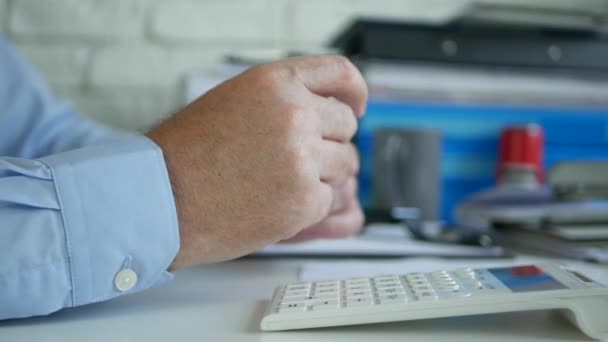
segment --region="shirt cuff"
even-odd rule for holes
[[[93,145],[39,159],[51,169],[65,229],[67,255],[69,260],[72,289],[72,304],[76,306],[104,300],[126,293],[136,292],[165,282],[173,277],[166,271],[179,250],[179,235],[175,205],[166,166],[160,148],[144,136],[135,136],[119,140]]]

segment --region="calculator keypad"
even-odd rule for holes
[[[442,271],[427,273],[411,273],[403,275],[390,275],[367,278],[357,278],[341,281],[302,282],[287,285],[277,294],[278,298],[272,310],[276,313],[300,313],[310,311],[319,311],[336,310],[345,308],[376,307],[403,305],[416,302],[425,302],[441,300],[460,299],[468,297],[496,293],[510,293],[509,289],[497,279],[485,270],[462,269],[452,272]]]

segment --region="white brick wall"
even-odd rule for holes
[[[79,111],[108,124],[129,129],[144,129],[170,114],[182,105],[183,94],[180,81],[185,72],[193,70],[213,70],[226,53],[258,49],[279,49],[293,47],[319,48],[354,16],[385,16],[432,22],[447,20],[473,0],[0,0],[0,29],[49,82],[56,91],[72,100]],[[560,8],[608,11],[607,0],[475,0],[485,2],[552,5]]]
[[[177,89],[171,90],[164,88],[156,88],[152,87],[144,88],[119,87],[102,89],[86,89],[58,88],[60,94],[70,99],[79,111],[94,119],[106,124],[132,130],[144,130],[154,125],[174,112],[180,99]]]
[[[433,22],[439,22],[447,20],[454,14],[459,11],[468,0],[386,0],[380,1],[358,0],[336,0],[332,1],[322,0],[309,0],[305,1],[293,1],[292,8],[293,17],[290,27],[291,38],[296,42],[302,42],[306,44],[322,44],[327,42],[347,24],[357,16],[376,17],[403,18],[420,21]]]
[[[44,38],[60,36],[64,39],[87,40],[111,40],[140,37],[143,33],[144,17],[147,7],[152,2],[145,0],[46,0],[13,0],[9,22],[10,32],[22,38]]]
[[[266,43],[275,43],[282,37],[284,32],[279,27],[280,17],[284,14],[282,10],[288,2],[279,0],[210,0],[206,1],[186,0],[160,2],[156,7],[150,19],[150,32],[154,37],[164,41],[181,41],[230,42],[244,43],[249,45],[261,42]]]
[[[111,47],[100,49],[92,59],[89,84],[94,87],[107,87],[124,86],[145,88],[151,85],[166,88],[175,89],[181,77],[187,71],[211,69],[220,62],[223,56],[234,49],[211,47],[195,47],[161,46],[148,44],[135,46],[131,45]]]

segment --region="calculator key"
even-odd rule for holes
[[[340,286],[340,282],[338,281],[322,281],[324,282],[319,282],[315,283],[315,287],[318,288],[329,288],[338,287]]]
[[[345,303],[347,307],[369,306],[374,305],[374,303],[373,298],[354,298],[352,299],[347,299]]]
[[[343,290],[339,287],[330,287],[326,286],[324,287],[314,287],[311,291],[311,293],[319,294],[320,293],[338,293],[342,291]]]
[[[453,278],[449,277],[448,279],[447,277],[445,278],[433,279],[433,282],[436,283],[448,283],[455,282]]]
[[[282,304],[301,303],[309,301],[313,298],[309,296],[300,296],[298,297],[293,297],[283,298],[281,302]]]
[[[337,300],[341,298],[340,294],[339,293],[336,293],[332,294],[314,295],[307,297],[310,300],[333,300],[333,299]]]
[[[392,281],[398,281],[398,276],[393,275],[389,275],[387,276],[380,276],[374,277],[371,279],[375,282]]]
[[[436,279],[441,278],[450,277],[449,273],[445,271],[436,271],[438,272],[433,272],[428,275],[431,278]]]
[[[404,293],[406,292],[405,289],[401,288],[391,288],[387,289],[378,289],[377,291],[378,295],[387,295],[399,293]]]
[[[369,296],[373,296],[374,292],[375,291],[368,290],[370,291],[357,291],[345,292],[344,295],[346,297],[360,297]]]
[[[345,287],[347,291],[354,291],[367,290],[371,290],[371,287],[368,285],[351,285],[353,286],[346,285],[346,287]]]
[[[460,288],[459,285],[442,285],[437,287],[437,290],[444,291],[449,291],[458,290]]]
[[[324,301],[318,301],[312,302],[310,306],[311,310],[315,311],[326,310],[339,309],[340,307],[340,302],[337,300],[326,300]]]
[[[292,303],[288,304],[284,304],[280,305],[279,310],[280,313],[291,312],[305,312],[307,309],[307,305],[304,303]]]
[[[459,277],[466,278],[471,278],[475,276],[475,272],[472,269],[468,268],[464,268],[466,269],[461,269],[454,272],[455,275]]]
[[[354,278],[345,281],[345,285],[363,285],[365,284],[369,285],[370,280],[368,279],[370,278]]]
[[[349,297],[355,297],[370,296],[372,295],[372,291],[371,290],[369,291],[360,291],[346,292],[346,296]]]
[[[336,300],[337,300],[341,299],[339,295],[325,295],[319,296],[314,295],[310,296],[306,296],[292,297],[283,298],[280,302],[284,304],[293,303],[302,303],[314,301]]]
[[[402,283],[384,283],[380,284],[377,284],[376,287],[378,289],[383,289],[396,288],[400,288],[404,287],[400,284]]]
[[[410,273],[405,275],[406,278],[409,279],[416,279],[420,278],[424,279],[426,278],[424,274],[422,273],[416,272],[414,273]]]
[[[287,292],[294,292],[309,291],[310,289],[310,287],[302,286],[295,286],[291,287],[287,286],[289,287],[285,287],[284,291]]]
[[[315,296],[316,295],[329,294],[339,294],[340,292],[340,290],[336,288],[316,288],[314,291]]]
[[[411,290],[415,293],[426,292],[434,292],[434,291],[433,287],[429,286],[426,286],[422,287],[422,286],[420,287],[414,288]]]
[[[307,290],[310,288],[311,284],[309,283],[297,283],[295,284],[291,284],[286,286],[286,291],[296,291]]]
[[[414,292],[418,292],[431,291],[433,290],[432,286],[428,285],[425,285],[421,286],[416,286],[412,287],[412,289]]]
[[[356,292],[358,293],[351,294],[347,294],[344,296],[348,301],[348,299],[359,298],[372,298],[373,296],[372,292]]]
[[[437,300],[437,295],[433,292],[428,291],[425,291],[416,293],[417,300],[420,301]]]
[[[373,282],[376,285],[388,283],[399,283],[402,281],[397,277],[393,277],[391,278],[374,279]]]
[[[437,283],[436,281],[436,286],[455,286],[460,285],[457,282],[453,281],[438,281]]]
[[[283,296],[285,298],[294,297],[298,297],[305,296],[309,294],[309,291],[307,290],[296,290],[292,291],[286,291]]]
[[[404,294],[392,294],[388,295],[380,295],[378,298],[379,303],[382,304],[398,302],[404,303],[408,301],[408,297]]]
[[[426,280],[418,280],[410,282],[410,284],[412,287],[417,286],[422,286],[430,284],[430,282],[425,279]]]
[[[454,279],[450,276],[442,276],[438,277],[432,279],[435,281],[445,282],[448,281],[454,281]]]

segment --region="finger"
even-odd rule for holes
[[[351,205],[345,210],[339,213],[330,216],[321,222],[303,230],[294,236],[286,240],[280,241],[283,243],[293,243],[316,239],[337,239],[352,236],[360,232],[363,226],[364,218],[362,211],[359,205],[358,201],[353,201]]]
[[[342,56],[327,56],[307,56],[291,58],[284,61],[311,92],[326,97],[335,97],[340,101],[349,105],[357,116],[362,115],[364,111],[368,93],[367,86],[361,74],[355,66],[346,58]]]
[[[314,201],[311,201],[310,206],[309,224],[315,224],[321,221],[330,214],[333,205],[334,199],[334,192],[330,185],[323,182],[319,182],[318,185],[317,190],[314,197]]]
[[[356,132],[358,124],[356,117],[353,112],[352,108],[332,97],[328,98],[319,96],[315,96],[317,105],[316,111],[319,117],[320,128],[322,137],[325,139],[340,142],[349,142]]]
[[[329,140],[321,140],[318,145],[319,150],[318,154],[319,162],[319,173],[321,181],[336,186],[343,184],[349,177],[354,175],[358,172],[359,164],[358,156],[356,151],[352,144],[348,143],[340,143]]]
[[[334,193],[331,213],[333,214],[341,211],[347,208],[350,203],[356,198],[358,185],[357,180],[355,176],[351,176],[346,180],[344,184],[333,189]]]

